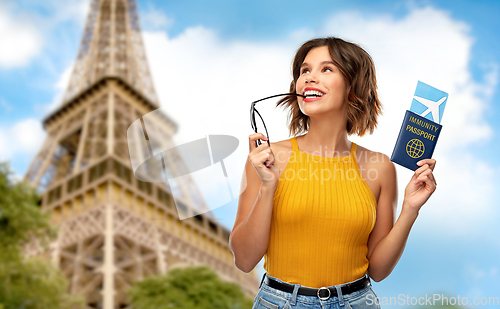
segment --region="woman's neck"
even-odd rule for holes
[[[321,117],[323,118],[311,117],[310,119],[308,132],[300,137],[300,149],[312,154],[312,153],[327,157],[340,157],[349,155],[351,146],[351,142],[348,140],[346,127],[347,123],[346,117],[338,114],[335,116],[331,117]]]

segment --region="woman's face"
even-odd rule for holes
[[[301,94],[306,96],[306,98],[298,97],[298,103],[302,113],[309,116],[323,114],[330,112],[337,112],[343,109],[346,96],[346,85],[345,80],[342,74],[334,64],[332,60],[327,46],[322,46],[311,49],[306,56],[300,70],[300,74],[296,84],[296,93]]]

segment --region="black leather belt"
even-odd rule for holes
[[[322,300],[326,300],[332,297],[338,296],[337,291],[335,287],[325,288],[327,287],[322,287],[318,289],[306,287],[299,287],[298,292],[299,295],[312,296],[316,296]],[[346,295],[351,293],[362,289],[367,287],[371,285],[369,277],[366,276],[349,284],[342,286],[341,289],[342,295]],[[290,293],[293,293],[294,289],[294,285],[292,284],[279,282],[265,275],[265,279],[264,280],[267,285],[275,289]]]

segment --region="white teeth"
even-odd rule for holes
[[[315,96],[320,97],[324,95],[325,94],[319,91],[307,90],[309,91],[305,91],[304,94],[306,97]]]

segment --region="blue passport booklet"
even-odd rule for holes
[[[433,153],[440,133],[442,128],[441,121],[445,106],[448,98],[448,94],[419,81],[413,99],[410,110],[407,110],[391,157],[391,161],[414,171],[420,167],[416,163],[421,160],[431,158]]]

